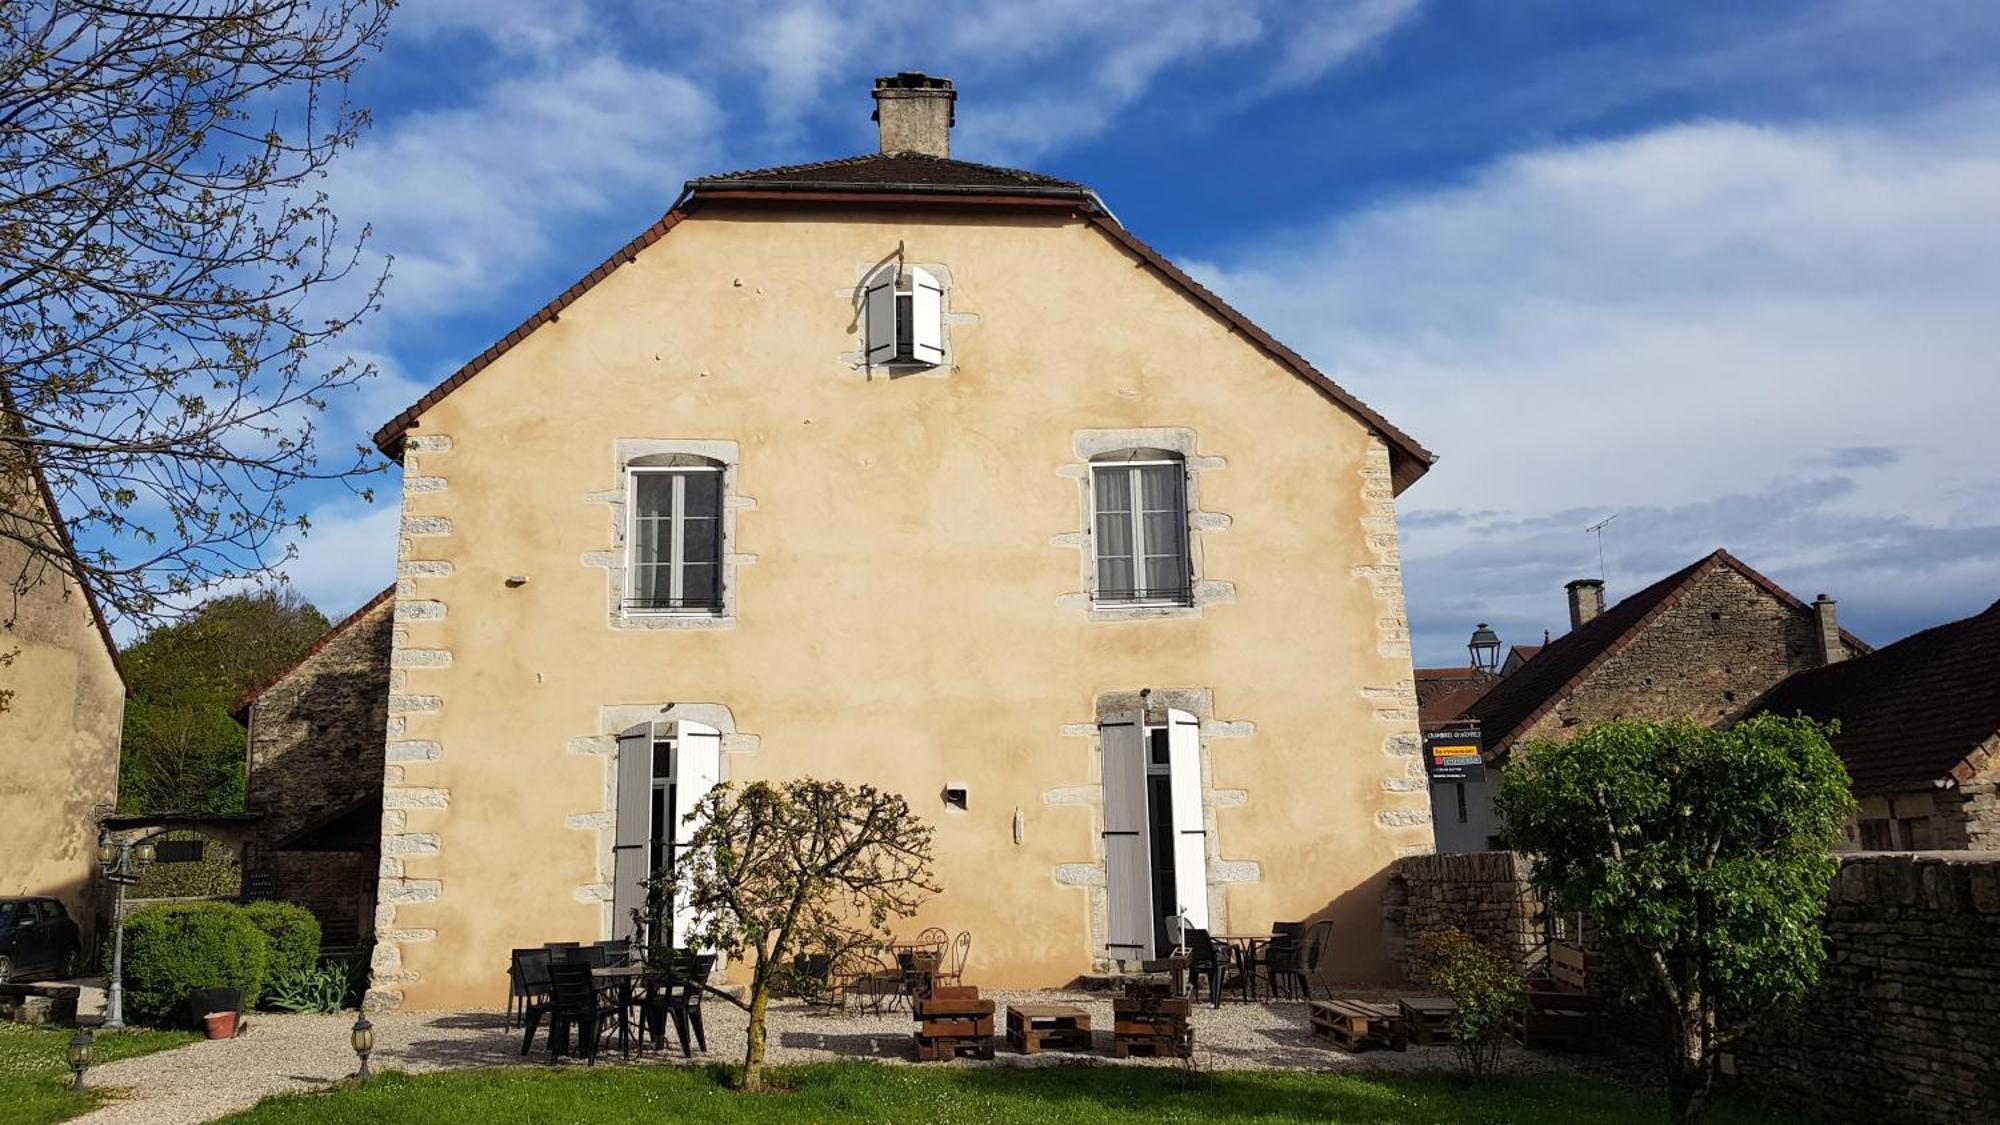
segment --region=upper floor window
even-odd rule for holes
[[[1143,449],[1105,455],[1091,463],[1091,487],[1095,565],[1095,601],[1100,604],[1163,605],[1192,605],[1192,576],[1189,552],[1185,462],[1178,456],[1167,451]]]
[[[878,272],[867,284],[864,292],[867,359],[870,364],[903,364],[933,366],[944,363],[943,286],[934,275],[916,266],[891,265]]]
[[[624,608],[629,613],[722,613],[722,525],[723,470],[720,464],[708,462],[657,467],[637,465],[628,469],[629,551]]]

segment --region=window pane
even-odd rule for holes
[[[641,517],[660,517],[668,514],[671,501],[672,474],[656,472],[644,472],[633,475],[635,515]]]
[[[669,571],[665,563],[639,565],[633,568],[632,593],[633,601],[642,606],[656,606],[668,596]]]
[[[656,779],[666,779],[672,777],[672,744],[668,742],[655,742],[653,746],[652,767],[652,777]]]
[[[1146,589],[1149,596],[1160,598],[1181,598],[1186,596],[1187,576],[1185,566],[1179,556],[1156,556],[1148,555],[1144,567]]]
[[[1183,506],[1184,476],[1181,466],[1176,464],[1144,466],[1139,468],[1143,506],[1146,511],[1180,512]]]
[[[718,567],[712,564],[700,564],[690,563],[684,567],[682,580],[683,604],[688,607],[699,607],[719,603]]]
[[[714,563],[720,561],[720,520],[713,518],[689,518],[683,521],[683,560],[689,563]]]
[[[1093,473],[1095,510],[1101,513],[1110,512],[1130,512],[1131,505],[1130,471],[1122,466],[1095,469]]]
[[[1103,557],[1098,561],[1098,593],[1099,598],[1124,599],[1132,597],[1134,592],[1133,563],[1129,557]]]
[[[685,515],[692,517],[710,517],[719,516],[721,511],[721,473],[716,471],[698,471],[685,473]]]

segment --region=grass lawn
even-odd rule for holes
[[[1317,1073],[1233,1072],[1192,1077],[1176,1070],[1079,1065],[1030,1068],[920,1068],[849,1062],[772,1071],[784,1092],[743,1096],[722,1087],[722,1069],[669,1066],[482,1070],[423,1076],[383,1074],[364,1087],[277,1097],[224,1121],[240,1124],[422,1122],[426,1125],[651,1121],[754,1122],[881,1122],[1191,1123],[1315,1121],[1602,1125],[1666,1120],[1664,1096],[1631,1094],[1604,1083],[1568,1078],[1517,1078],[1478,1088],[1441,1073],[1357,1075]],[[1717,1125],[1785,1120],[1731,1103],[1715,1114]]]
[[[106,1096],[100,1091],[88,1090],[80,1095],[71,1092],[65,1048],[75,1029],[25,1026],[0,1022],[0,1120],[25,1125],[64,1121],[97,1105]],[[190,1032],[128,1030],[95,1033],[94,1065],[178,1046],[198,1037]]]

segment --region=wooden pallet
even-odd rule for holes
[[[1348,1000],[1312,1001],[1310,1012],[1313,1035],[1328,1039],[1348,1052],[1358,1052],[1370,1046],[1385,1046],[1401,1052],[1407,1048],[1407,1028],[1398,1009],[1392,1005]]]
[[[1399,1012],[1408,1031],[1410,1041],[1423,1046],[1450,1043],[1454,1038],[1451,1021],[1458,1011],[1456,1002],[1447,998],[1418,997],[1398,999]]]
[[[1142,1057],[1187,1058],[1192,1054],[1192,1029],[1176,1036],[1115,1036],[1112,1045],[1112,1058]]]
[[[1126,1015],[1158,1015],[1185,1019],[1192,1013],[1192,1000],[1186,997],[1148,996],[1143,997],[1126,996],[1114,998],[1112,1002],[1114,1014],[1122,1018]]]
[[[939,1061],[959,1057],[993,1058],[996,1002],[980,998],[977,986],[935,986],[912,1000],[912,1015],[920,1024],[915,1036],[917,1061]]]
[[[1089,1051],[1092,1045],[1090,1017],[1083,1009],[1068,1005],[1046,1004],[1011,1005],[1008,1010],[1006,1036],[1010,1045],[1022,1054],[1034,1054],[1046,1049]]]
[[[1512,1024],[1513,1035],[1524,1047],[1593,1050],[1604,1045],[1604,999],[1600,996],[1552,986],[1531,987],[1526,1006]]]

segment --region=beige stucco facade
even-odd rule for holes
[[[1200,717],[1212,929],[1267,929],[1273,921],[1326,916],[1337,926],[1330,976],[1376,980],[1394,973],[1381,945],[1380,895],[1392,861],[1429,845],[1387,443],[1370,426],[1087,221],[1059,211],[797,207],[705,206],[425,411],[407,439],[373,1004],[425,1008],[501,1004],[508,948],[608,936],[614,735],[644,717],[696,718],[722,730],[724,780],[833,776],[897,789],[936,827],[938,895],[910,925],[972,931],[970,980],[992,988],[1061,984],[1103,964],[1097,718],[1144,689]],[[635,627],[615,612],[623,557],[623,460],[657,452],[695,452],[727,463],[729,612],[698,627]],[[1173,448],[1187,458],[1196,606],[1138,618],[1092,611],[1085,469],[1092,454],[1126,446]],[[948,364],[896,375],[862,365],[855,287],[899,246],[947,285]],[[967,811],[945,809],[946,782],[969,789]]]
[[[0,895],[30,894],[59,896],[88,935],[96,909],[95,849],[99,815],[115,805],[125,687],[109,645],[82,590],[55,565],[30,550],[21,540],[48,541],[55,552],[66,549],[50,531],[46,501],[29,474],[7,456],[0,491],[0,518],[8,522],[9,533],[0,539],[0,691],[6,693],[0,707]]]

